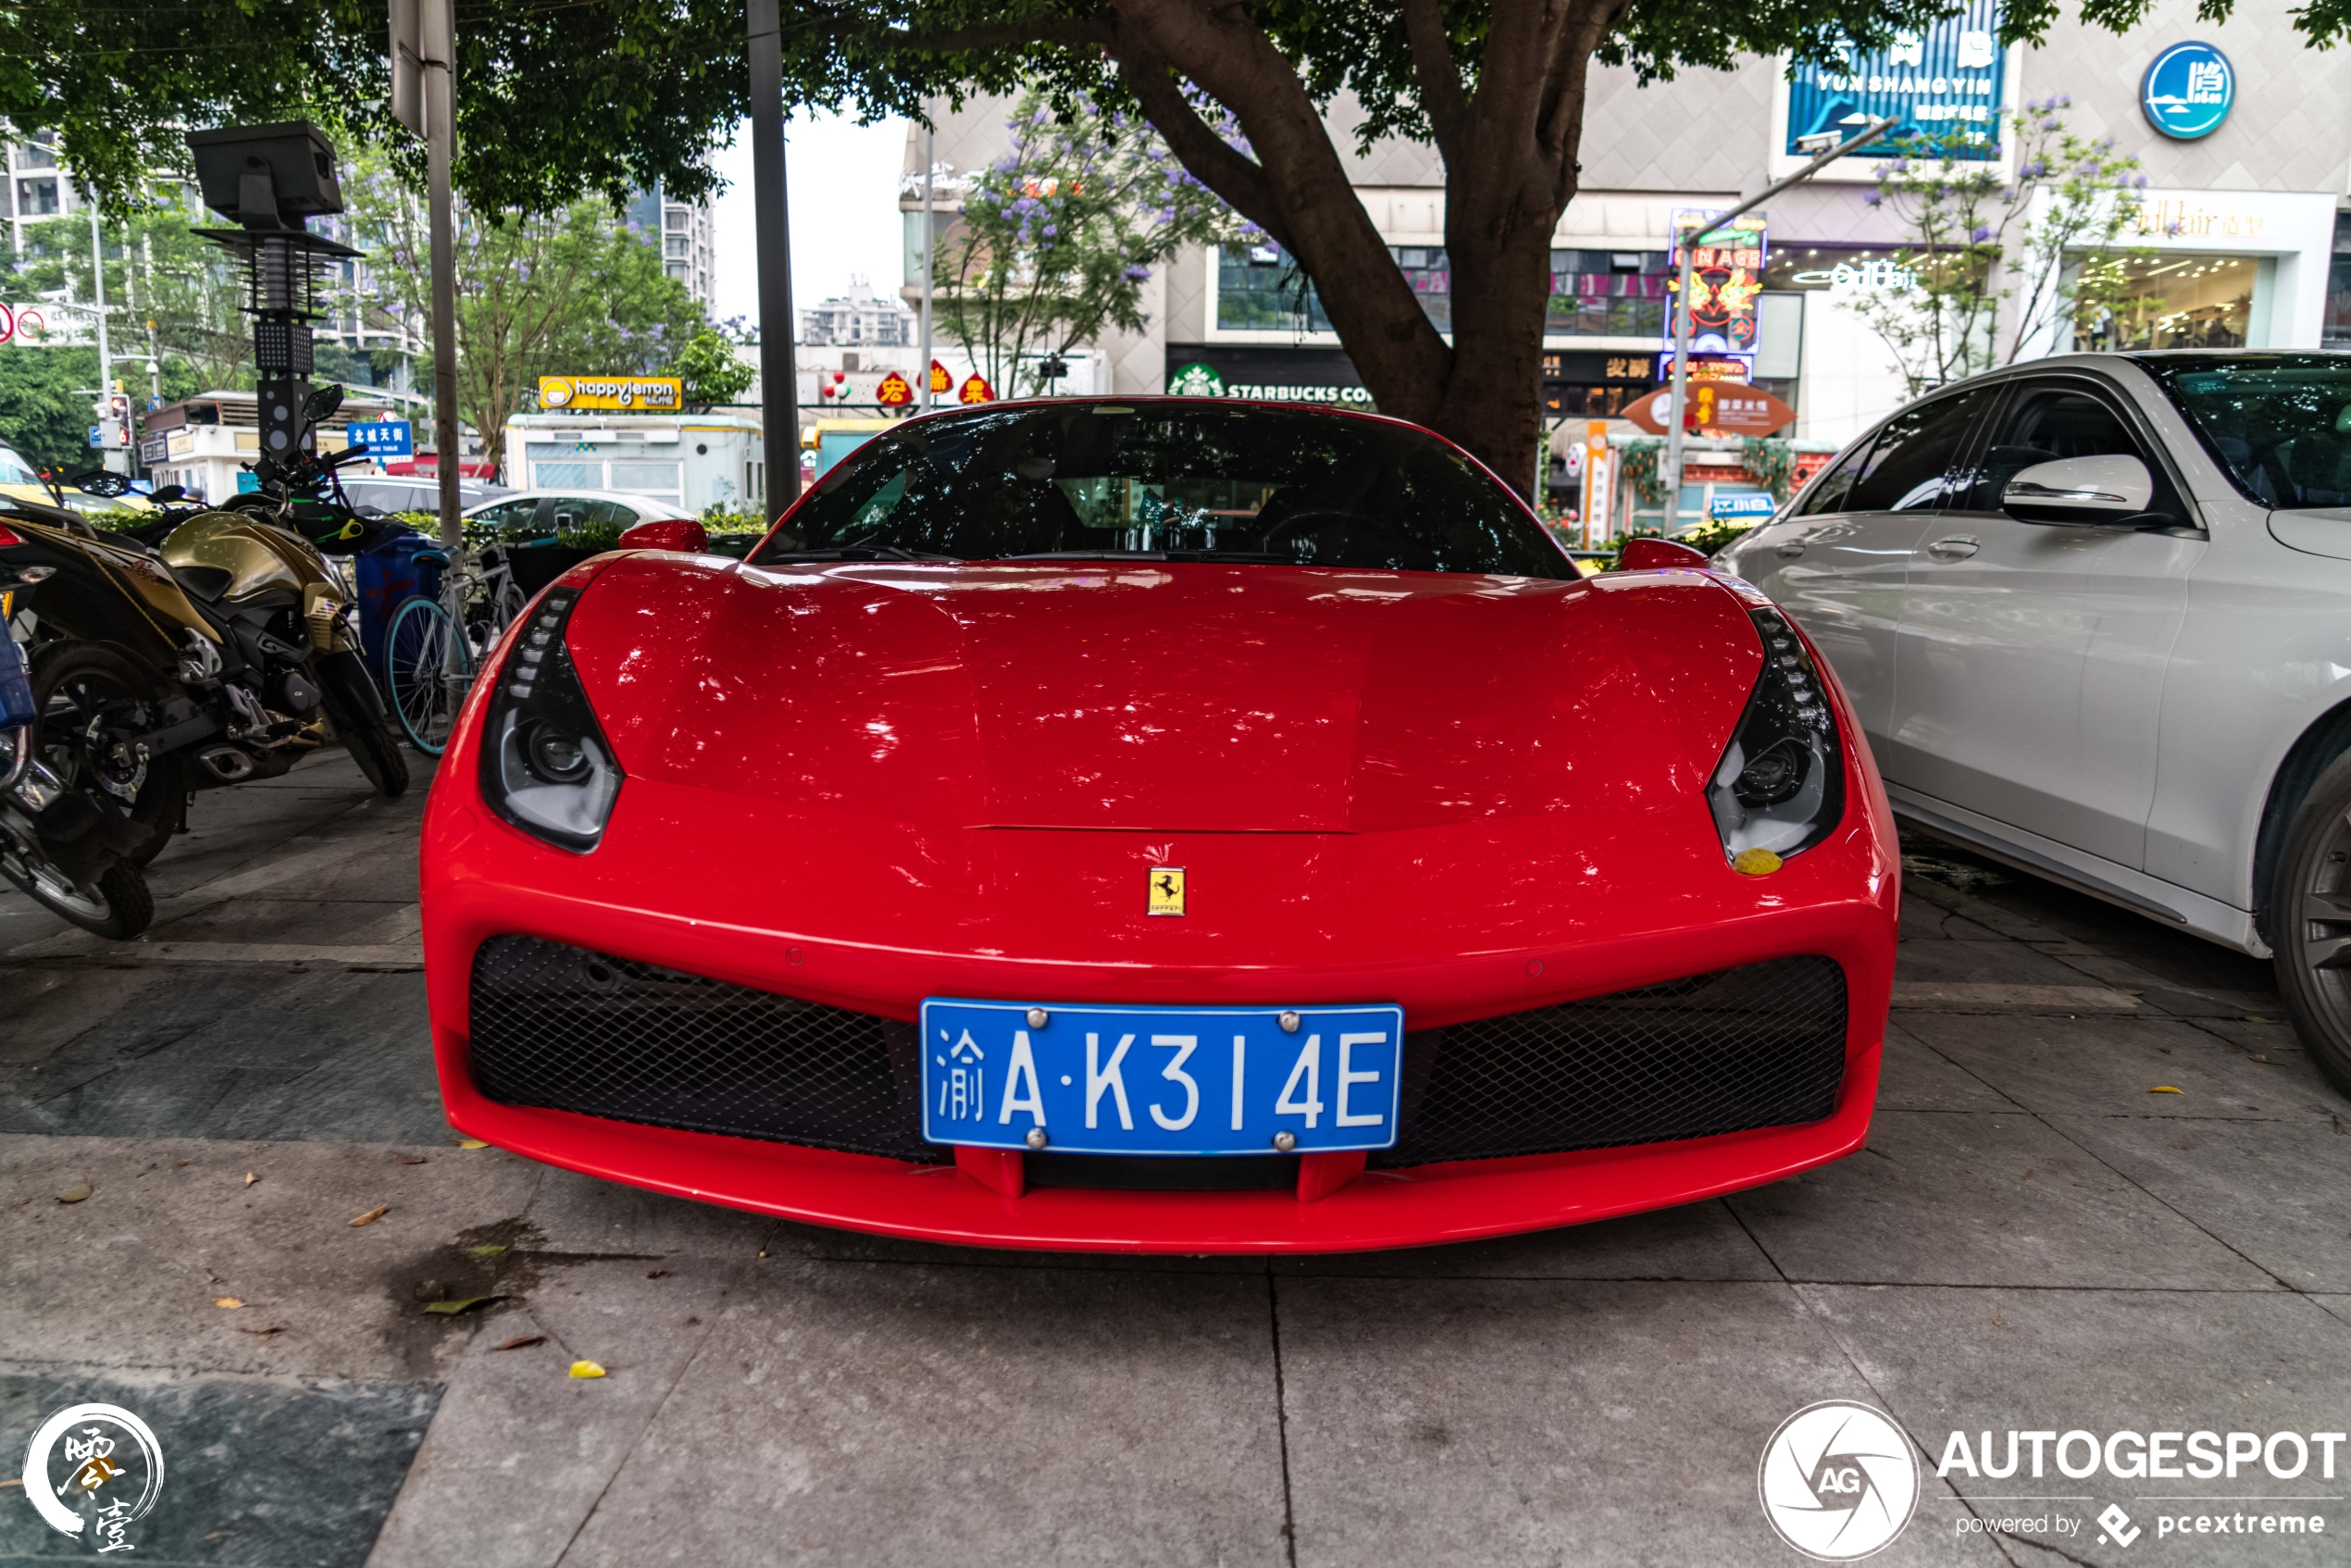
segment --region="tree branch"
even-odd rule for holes
[[[1271,181],[1263,168],[1229,144],[1204,121],[1178,86],[1167,64],[1146,48],[1130,43],[1117,56],[1122,78],[1143,108],[1144,114],[1189,172],[1286,249],[1292,249]]]
[[[1444,32],[1441,0],[1404,0],[1404,20],[1414,69],[1440,156],[1449,166],[1460,156],[1469,106],[1459,66]]]
[[[893,41],[895,50],[921,54],[950,54],[1035,44],[1106,45],[1111,40],[1111,28],[1099,17],[1075,18],[1041,17],[1011,22],[989,24],[925,34],[909,34]]]

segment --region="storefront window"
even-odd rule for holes
[[[1668,268],[1665,253],[1555,250],[1551,254],[1551,295],[1546,321],[1546,334],[1662,339]],[[1231,330],[1327,332],[1334,330],[1312,283],[1277,245],[1223,246],[1219,254],[1217,327]],[[1439,331],[1450,332],[1450,266],[1443,247],[1393,246],[1391,252],[1430,321]]]
[[[2321,346],[2328,349],[2351,349],[2351,213],[2338,213],[2321,331]]]
[[[2223,349],[2245,347],[2258,261],[2246,256],[2163,255],[2091,263],[2096,281],[2114,287],[2111,302],[2085,311],[2072,336],[2076,351],[2121,351],[2153,349]]]

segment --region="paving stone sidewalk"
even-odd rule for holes
[[[2351,1478],[2189,1483],[1934,1476],[1947,1434],[2006,1429],[2342,1431],[2351,1421],[2351,1107],[2319,1077],[2285,1024],[2266,967],[1922,839],[1911,841],[1899,982],[1872,1146],[1847,1162],[1729,1200],[1563,1232],[1424,1251],[1266,1262],[1044,1255],[956,1250],[818,1230],[642,1194],[454,1143],[433,1090],[415,934],[414,852],[422,793],[383,803],[336,757],[263,786],[205,795],[192,832],[154,867],[165,917],[141,944],[88,942],[11,893],[0,903],[0,1476],[49,1411],[93,1399],[138,1410],[168,1447],[170,1482],[135,1555],[162,1563],[442,1565],[977,1562],[1225,1564],[1800,1563],[1762,1520],[1756,1462],[1780,1421],[1813,1400],[1852,1398],[1889,1411],[1928,1451],[1919,1511],[1883,1563],[2329,1563],[2344,1562]],[[2326,1518],[2324,1537],[2156,1537],[2158,1511],[2295,1508]],[[2117,1503],[2146,1530],[2133,1544],[1980,1533],[1983,1524]],[[89,1558],[0,1487],[0,1565]],[[444,1317],[424,1303],[477,1296],[486,1304]],[[611,1375],[571,1380],[578,1356]]]

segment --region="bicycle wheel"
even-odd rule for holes
[[[464,641],[447,612],[434,600],[419,597],[404,602],[395,615],[384,641],[386,683],[399,724],[413,746],[428,755],[442,754],[472,669]]]

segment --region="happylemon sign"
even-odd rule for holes
[[[540,379],[539,398],[543,409],[677,411],[682,407],[682,381],[679,378],[648,377],[595,378],[548,376]]]

